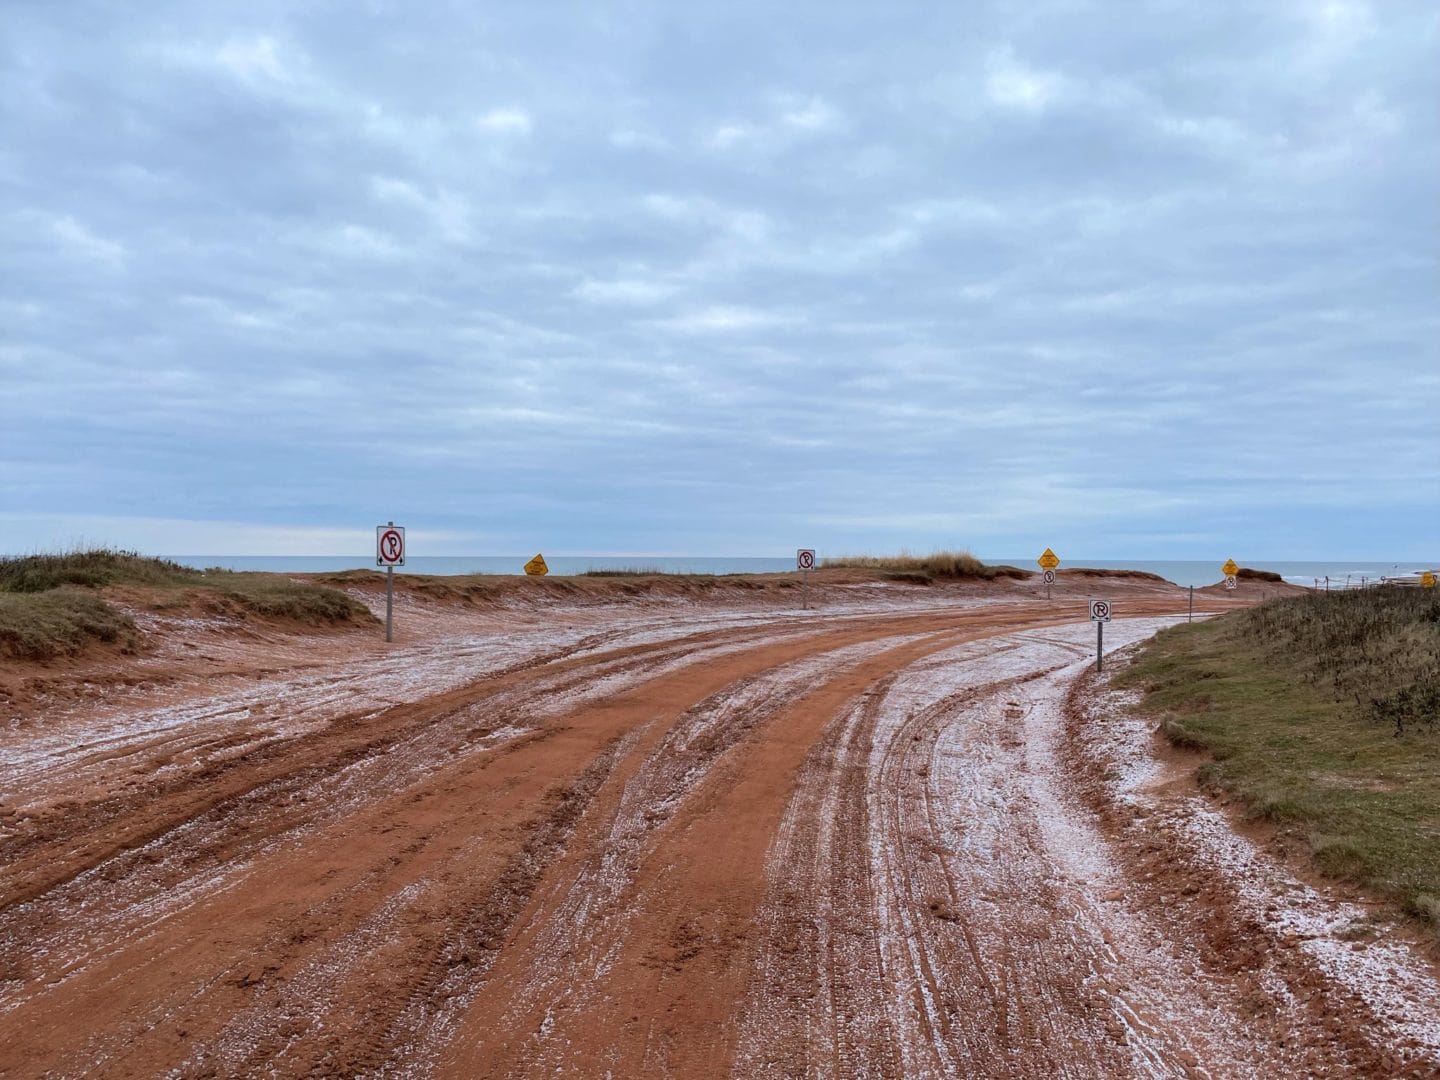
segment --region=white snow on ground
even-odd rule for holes
[[[1107,777],[1113,799],[1144,811],[1148,828],[1174,829],[1187,860],[1229,882],[1246,917],[1267,929],[1279,947],[1296,947],[1319,972],[1361,998],[1375,1017],[1377,1043],[1420,1048],[1440,1066],[1440,985],[1431,966],[1401,939],[1367,941],[1356,932],[1378,928],[1373,910],[1323,894],[1298,879],[1254,843],[1235,832],[1222,813],[1200,794],[1156,793],[1164,767],[1153,757],[1153,722],[1134,714],[1135,695],[1108,690],[1087,728],[1087,753],[1114,765]]]
[[[1308,1048],[1288,1041],[1256,1039],[1251,985],[1207,964],[1201,942],[1178,938],[1162,911],[1129,904],[1133,887],[1065,774],[1066,694],[1093,658],[1094,626],[1080,624],[1012,633],[955,647],[906,668],[839,716],[793,796],[766,862],[771,891],[757,919],[773,944],[762,951],[738,1039],[736,1075],[882,1075],[899,1068],[908,1078],[983,1075],[1269,1077],[1297,1074]],[[1437,987],[1424,962],[1397,940],[1362,946],[1342,936],[1368,913],[1322,896],[1285,874],[1198,797],[1178,818],[1177,851],[1194,849],[1218,878],[1236,881],[1253,913],[1274,925],[1279,949],[1287,936],[1326,974],[1362,996],[1375,1009],[1379,1045],[1435,1047]],[[1143,724],[1117,720],[1101,725],[1118,798],[1142,800],[1158,771]],[[1118,620],[1106,628],[1107,652],[1127,647],[1177,619]],[[1269,999],[1301,1009],[1277,970],[1255,972]],[[863,765],[863,808],[845,783]],[[866,836],[858,872],[853,847],[856,828]]]
[[[555,609],[533,617],[541,625],[525,628],[510,626],[487,633],[448,633],[429,640],[399,645],[382,655],[263,676],[217,676],[203,697],[147,706],[144,695],[121,688],[97,689],[98,700],[56,700],[45,709],[45,727],[0,725],[0,774],[5,777],[7,805],[23,811],[87,782],[106,785],[142,747],[152,769],[157,738],[174,735],[176,752],[214,760],[249,751],[262,744],[319,729],[341,717],[365,717],[398,704],[411,704],[526,663],[591,655],[600,651],[659,644],[699,634],[772,625],[776,634],[818,632],[840,621],[902,610],[910,612],[969,609],[999,602],[990,597],[952,598],[931,607],[916,607],[914,597],[867,597],[806,612],[753,607],[717,611],[688,601],[664,610],[622,615],[606,610],[599,625],[594,608]],[[214,620],[189,619],[198,631],[212,628]],[[224,645],[209,643],[205,651],[223,651]]]
[[[1065,1037],[1079,1044],[1104,1044],[1113,1019],[1124,1028],[1134,1076],[1174,1076],[1184,1061],[1206,1060],[1224,1076],[1249,1072],[1224,1049],[1244,1039],[1235,1021],[1200,996],[1176,993],[1175,972],[1183,965],[1194,971],[1197,959],[1103,898],[1124,882],[1098,833],[1061,792],[1058,754],[1064,694],[1078,671],[1093,661],[1093,629],[1083,625],[1011,634],[942,653],[902,673],[886,696],[877,726],[871,760],[872,879],[880,886],[876,897],[880,947],[891,977],[914,992],[892,994],[889,1019],[903,1052],[907,1076],[972,1076],[983,1033],[978,1027],[957,1039],[936,1038],[935,1033],[964,1026],[944,1014],[955,1002],[947,999],[947,943],[937,940],[952,926],[931,917],[906,840],[926,834],[937,843],[942,874],[929,876],[927,888],[953,905],[966,930],[967,948],[988,979],[1010,980],[1011,1008],[1036,1028],[1073,1029],[1033,1052],[1062,1054]],[[948,709],[931,754],[924,800],[896,799],[896,745],[905,743],[907,723],[928,708],[979,689],[981,693]],[[1107,629],[1107,652],[1140,639],[1175,620],[1118,620]],[[1110,1015],[1073,1012],[1065,996],[1077,969],[1085,971],[1078,988],[1108,1005]],[[1061,1067],[1067,1075],[1093,1075],[1079,1064]]]

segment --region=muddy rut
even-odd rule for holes
[[[1148,901],[1166,882],[1101,802],[1104,761],[1077,762],[1076,701],[1095,642],[1078,612],[1013,602],[816,616],[653,617],[501,640],[431,643],[386,659],[169,692],[165,701],[74,707],[46,728],[0,740],[6,813],[0,839],[0,1076],[28,1076],[1201,1076],[1352,1075],[1357,1070],[1422,1075],[1434,1060],[1421,1032],[1398,1056],[1376,1050],[1394,1031],[1304,965],[1272,965],[1262,986],[1214,942],[1199,943]],[[1173,621],[1174,601],[1136,598],[1105,638],[1117,650]],[[1299,993],[1344,1001],[1351,1015],[1337,1027],[1324,1009],[1279,1009]]]

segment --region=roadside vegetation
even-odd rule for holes
[[[1276,823],[1284,837],[1304,841],[1322,872],[1378,891],[1440,931],[1440,599],[1433,591],[1394,587],[1280,599],[1201,624],[1177,626],[1156,636],[1119,680],[1145,690],[1146,707],[1160,715],[1163,732],[1176,744],[1207,752],[1214,759],[1200,770],[1202,782],[1238,796],[1254,816]]]
[[[47,660],[58,656],[79,654],[89,644],[96,641],[119,645],[128,652],[138,644],[139,634],[132,620],[92,593],[73,587],[63,587],[37,593],[19,594],[0,591],[0,654],[28,660]]]
[[[318,625],[372,619],[365,606],[339,590],[263,573],[242,573],[216,569],[200,571],[169,561],[128,552],[103,549],[0,558],[0,653],[36,661],[77,654],[94,641],[117,645],[126,650],[136,648],[141,637],[132,620],[101,594],[99,590],[136,589],[143,591],[145,604],[155,610],[173,609],[197,602],[234,615],[293,620]]]
[[[878,571],[884,579],[922,583],[928,583],[935,580],[993,580],[997,578],[1027,578],[1028,572],[1009,566],[994,566],[986,564],[969,552],[969,551],[938,551],[922,557],[905,553],[889,556],[848,556],[822,560],[821,569],[837,569],[846,568]]]

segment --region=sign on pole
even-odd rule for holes
[[[796,562],[797,568],[802,577],[802,610],[808,610],[808,572],[814,569],[816,554],[814,549],[798,549]]]
[[[385,567],[403,566],[405,562],[405,529],[392,524],[377,526],[376,531],[377,555],[376,553],[377,565]]]
[[[524,571],[527,576],[544,576],[548,574],[548,566],[541,553],[536,553],[538,554],[523,566]]]
[[[1437,580],[1435,572],[1425,571],[1421,576],[1420,582],[1421,587],[1429,589],[1436,587]]]
[[[1237,576],[1240,568],[1233,558],[1229,558],[1222,567],[1222,574],[1227,577],[1232,577]]]
[[[393,642],[393,587],[394,567],[405,565],[405,528],[396,526],[392,520],[385,525],[376,527],[376,552],[377,564],[386,568],[386,642]]]
[[[1103,671],[1103,629],[1105,624],[1111,620],[1111,601],[1100,599],[1091,599],[1089,603],[1089,618],[1097,624],[1097,651],[1096,670],[1098,674]]]
[[[1051,587],[1055,580],[1055,569],[1061,561],[1051,548],[1047,547],[1037,560],[1037,564],[1043,569],[1043,581],[1046,586],[1047,601],[1051,598]]]
[[[1237,588],[1237,578],[1233,575],[1227,575],[1225,579],[1225,588],[1228,590],[1233,590]]]

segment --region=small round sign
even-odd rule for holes
[[[1042,579],[1044,584],[1051,585],[1056,581],[1056,572],[1052,569],[1047,569],[1043,571]]]
[[[797,569],[804,571],[808,571],[814,569],[815,563],[815,551],[811,549],[799,549],[797,552]]]

